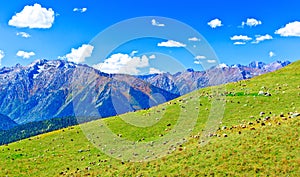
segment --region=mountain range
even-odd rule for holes
[[[0,70],[0,113],[9,117],[18,124],[24,124],[30,122],[39,121],[49,119],[56,117],[66,117],[75,115],[74,109],[76,109],[76,115],[94,116],[98,116],[97,112],[101,113],[100,117],[106,117],[140,109],[149,108],[151,102],[154,106],[166,101],[158,99],[153,95],[157,93],[161,94],[167,100],[173,99],[179,96],[156,87],[132,76],[124,75],[111,75],[103,73],[86,65],[77,65],[73,63],[60,60],[38,60],[28,66],[17,65],[9,68],[5,67]],[[118,103],[129,103],[131,107],[123,107],[116,112],[114,109],[115,100],[118,100]],[[94,108],[89,107],[91,102]]]
[[[292,62],[288,61],[276,61],[268,64],[261,62],[254,61],[247,65],[246,66],[239,64],[229,66],[225,64],[220,64],[206,71],[195,71],[192,69],[188,69],[183,72],[179,72],[175,74],[166,73],[141,76],[136,76],[139,78],[155,86],[163,89],[175,94],[183,95],[195,90],[206,87],[216,85],[222,84],[230,82],[235,82],[240,80],[249,79],[259,75],[274,71],[286,66]]]
[[[278,61],[268,64],[260,62],[253,62],[246,66],[240,65],[234,65],[230,66],[221,64],[206,71],[195,71],[191,69],[173,74],[167,73],[138,76],[127,75],[123,74],[106,74],[87,65],[77,64],[62,60],[38,60],[27,66],[22,66],[18,64],[12,67],[4,67],[0,69],[0,130],[6,130],[16,126],[27,123],[71,116],[108,117],[151,107],[173,99],[180,96],[200,88],[215,85],[247,79],[269,72],[274,71],[289,64],[289,61]]]

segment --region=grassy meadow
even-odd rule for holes
[[[280,70],[248,80],[198,90],[166,103],[147,110],[143,110],[67,128],[29,138],[0,147],[0,176],[300,176],[300,117],[296,113],[300,113],[300,60]],[[134,145],[142,144],[146,147],[154,142],[159,146],[149,146],[149,152],[145,148],[133,149]],[[219,89],[225,89],[227,93],[220,96],[213,92]],[[118,145],[118,140],[126,140],[127,149]],[[260,91],[267,92],[272,96],[263,96],[256,94]],[[104,146],[105,142],[111,142],[111,147]],[[118,154],[118,149],[123,152],[128,151],[128,153]],[[112,132],[106,132],[107,128]]]

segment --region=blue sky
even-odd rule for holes
[[[199,64],[208,63],[212,64],[214,59],[221,63],[232,64],[238,63],[245,64],[255,60],[270,62],[277,60],[287,60],[294,61],[300,59],[300,15],[299,10],[300,2],[296,0],[274,1],[264,1],[254,0],[250,1],[220,0],[188,0],[182,1],[154,0],[148,1],[134,0],[120,1],[122,0],[102,1],[79,0],[71,1],[63,0],[59,1],[53,0],[17,1],[4,2],[0,7],[0,51],[1,67],[14,65],[18,63],[26,65],[37,59],[63,59],[88,64],[106,72],[115,70],[138,74],[150,72],[150,67],[152,73],[163,71],[174,72],[183,68],[192,68],[199,69]],[[143,27],[142,31],[153,30],[157,29],[167,34],[174,33],[168,38],[146,38],[130,41],[115,48],[109,53],[99,53],[105,46],[127,33],[121,29],[104,41],[98,41],[97,35],[116,23],[129,19],[144,16],[154,16],[145,18],[150,27]],[[178,29],[174,31],[168,28],[172,22],[160,17],[173,19],[188,25],[203,35],[196,37],[201,41],[194,41],[183,38],[175,40],[179,33],[189,33],[183,30]],[[197,56],[190,55],[185,49],[190,45],[197,47],[193,42],[205,45],[209,44],[218,57],[201,55],[201,48]],[[124,69],[124,63],[130,63],[130,67]],[[133,30],[136,24],[131,24]]]

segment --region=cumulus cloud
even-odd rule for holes
[[[200,39],[196,37],[192,37],[187,40],[191,41],[195,41],[193,42],[200,41]]]
[[[207,61],[209,63],[213,63],[216,61],[214,60],[206,60],[207,57],[202,55],[197,55],[199,56],[195,56],[194,64],[202,64],[202,61]]]
[[[133,56],[139,52],[135,50],[131,52],[130,55],[131,56]]]
[[[208,24],[211,28],[215,28],[223,26],[221,20],[217,19],[213,19],[215,20],[210,20],[212,21],[208,22]]]
[[[157,46],[162,47],[186,47],[186,44],[181,43],[173,40],[169,40],[165,42],[158,43]]]
[[[197,60],[193,62],[195,63],[193,64],[201,64],[201,62]]]
[[[234,45],[245,45],[247,43],[245,42],[234,42]]]
[[[149,68],[149,74],[158,74],[163,73],[163,72],[156,68],[151,68],[153,67]]]
[[[85,59],[91,56],[94,48],[94,46],[86,44],[83,44],[82,46],[77,49],[72,48],[71,51],[72,52],[68,54],[63,57],[57,57],[60,59],[67,59],[69,61],[76,63],[80,63],[85,62]]]
[[[242,22],[242,26],[245,26],[246,25],[251,27],[261,25],[262,23],[262,22],[256,19],[252,18],[248,18],[246,22]]]
[[[83,13],[87,11],[87,8],[74,8],[73,11],[75,12],[79,12]]]
[[[203,56],[199,55],[194,58],[197,60],[206,59],[206,56]]]
[[[300,37],[300,22],[298,21],[294,21],[296,22],[292,22],[285,25],[286,26],[275,31],[275,34],[279,34],[280,36],[287,37],[293,36],[294,37]]]
[[[216,63],[216,60],[207,60],[208,63]]]
[[[256,35],[256,37],[255,41],[254,41],[251,43],[257,44],[261,42],[266,40],[270,40],[274,38],[268,34],[265,35]]]
[[[273,52],[271,51],[270,51],[269,53],[269,57],[272,58],[273,57],[277,55]]]
[[[28,6],[30,5],[25,6],[23,10],[11,18],[8,23],[11,27],[12,26],[23,28],[27,28],[25,27],[32,28],[51,28],[53,23],[54,23],[54,11],[50,8],[48,9],[44,8],[39,4],[35,4],[32,6]]]
[[[152,54],[154,55],[150,55],[149,58],[150,59],[155,59],[156,57],[156,55]]]
[[[106,73],[119,73],[135,75],[139,74],[140,72],[139,68],[144,68],[149,66],[149,60],[147,56],[145,55],[144,55],[141,57],[131,57],[131,56],[127,54],[117,53],[119,54],[114,54],[107,59],[102,63],[100,63],[92,66],[94,67],[94,68]]]
[[[35,54],[36,53],[32,52],[18,51],[16,55],[19,57],[21,57],[25,59],[29,59],[31,57],[35,55]]]
[[[252,38],[244,35],[236,35],[232,37],[229,39],[234,40],[238,40],[247,41],[252,40]]]
[[[159,22],[154,19],[153,18],[151,22],[153,26],[163,27],[166,25]]]
[[[5,53],[4,55],[4,51],[0,50],[0,61],[3,57],[4,59]]]
[[[27,33],[23,32],[17,32],[16,35],[19,36],[24,37],[22,38],[27,38],[31,37],[31,35]]]
[[[0,65],[1,67],[1,62],[4,57],[5,57],[5,55],[4,51],[0,50]]]

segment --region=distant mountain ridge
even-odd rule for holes
[[[13,67],[5,67],[0,69],[0,113],[8,117],[4,118],[0,116],[0,129],[5,130],[20,124],[25,124],[31,122],[47,120],[58,117],[78,116],[96,116],[107,117],[150,107],[173,99],[179,96],[204,87],[246,79],[282,68],[291,62],[285,61],[283,62],[279,61],[268,64],[260,62],[252,62],[248,66],[236,65],[229,66],[224,64],[219,65],[206,71],[195,71],[191,69],[173,74],[167,73],[139,76],[135,76],[120,74],[106,74],[87,65],[73,63],[62,60],[38,60],[26,66],[17,65]],[[217,73],[222,74],[221,80]]]
[[[0,114],[0,130],[7,130],[12,128],[18,125],[17,123],[16,123],[7,116],[2,114]]]
[[[132,76],[122,75],[112,75],[106,74],[86,65],[80,65],[65,61],[59,60],[38,60],[27,66],[17,65],[9,68],[7,67],[0,69],[0,113],[8,116],[14,121],[19,124],[50,119],[56,117],[64,117],[77,115],[94,116],[99,116],[98,111],[101,117],[106,117],[140,109],[148,108],[151,106],[149,102],[154,105],[176,98],[178,95],[173,94],[149,84]],[[123,107],[114,111],[114,100],[118,99],[120,103],[128,103],[127,107]],[[160,100],[153,96],[157,93],[161,94],[167,100]],[[93,108],[89,107],[87,103],[92,103]]]
[[[238,64],[229,66],[225,64],[220,64],[206,71],[195,71],[192,69],[188,69],[183,72],[179,72],[175,74],[165,73],[159,74],[155,74],[137,77],[155,86],[163,89],[175,94],[179,94],[182,95],[198,89],[214,85],[216,85],[215,83],[221,84],[231,82],[233,82],[245,79],[249,79],[256,76],[270,72],[275,71],[281,68],[286,66],[292,62],[288,61],[276,61],[268,64],[261,62],[257,62],[255,61],[246,66]],[[219,77],[223,80],[221,82],[217,82],[211,81],[218,79],[214,77]],[[219,72],[223,75],[213,75]]]

